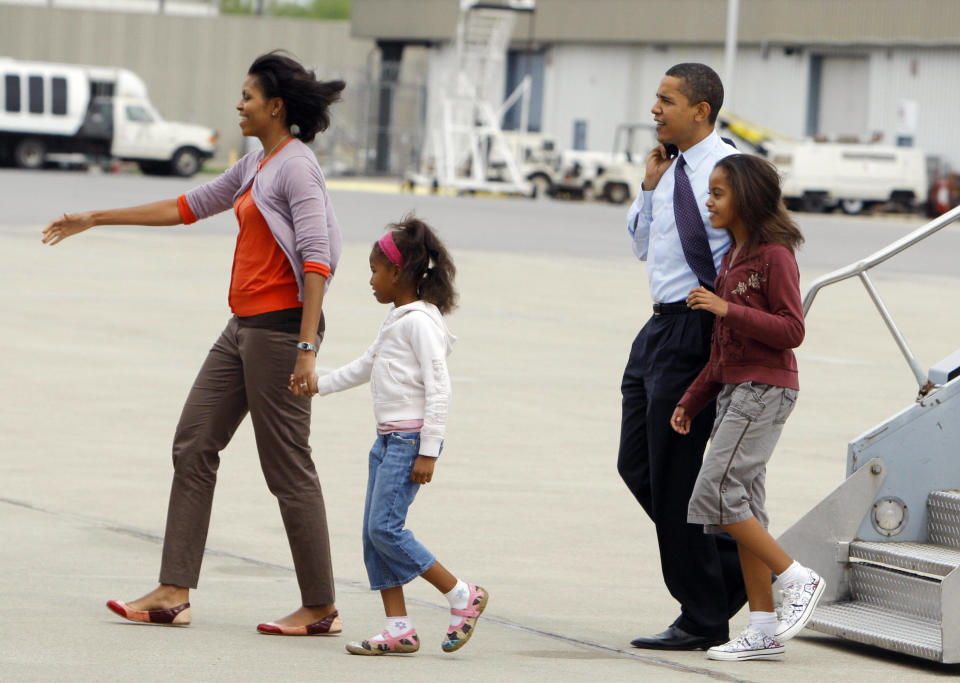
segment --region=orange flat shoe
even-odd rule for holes
[[[342,621],[337,610],[322,619],[305,626],[293,627],[281,625],[273,622],[262,623],[257,626],[257,631],[264,634],[294,636],[327,635],[339,635],[342,631]]]
[[[132,622],[179,626],[185,626],[191,624],[191,611],[189,602],[167,609],[143,610],[134,610],[122,601],[110,600],[105,604],[111,611]]]

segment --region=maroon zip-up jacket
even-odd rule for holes
[[[799,390],[797,364],[792,349],[800,345],[804,337],[804,324],[799,285],[799,271],[793,252],[787,247],[777,244],[761,244],[748,255],[741,254],[732,266],[730,261],[735,245],[724,255],[715,284],[716,293],[728,303],[729,309],[725,317],[717,317],[714,327],[709,361],[678,403],[692,419],[720,392],[723,384],[737,384],[750,381]]]

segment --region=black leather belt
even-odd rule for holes
[[[686,301],[679,301],[681,302],[665,303],[653,303],[653,311],[654,315],[670,315],[687,313],[693,310],[687,306]]]

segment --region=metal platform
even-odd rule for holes
[[[960,548],[950,547],[928,543],[896,542],[855,542],[850,544],[850,563],[860,562],[929,577],[941,579],[960,566]]]
[[[810,629],[914,656],[944,662],[960,662],[960,642],[956,616],[960,583],[960,546],[916,541],[891,542],[853,540],[847,545],[840,541],[847,553],[845,564],[828,567],[833,573],[832,580],[838,580],[839,589],[831,597],[834,601],[818,608],[808,624]],[[928,526],[937,526],[938,520],[960,515],[960,496],[953,492],[934,491],[930,494],[928,508],[938,507],[938,513],[928,515]],[[798,536],[786,536],[786,545]],[[941,538],[953,538],[942,533]],[[933,536],[932,527],[927,535]]]
[[[942,653],[942,640],[939,622],[914,617],[873,605],[855,602],[841,602],[819,607],[808,626],[816,631],[930,660],[939,661]]]
[[[930,541],[938,544],[960,548],[960,491],[936,491],[928,500],[928,530]]]

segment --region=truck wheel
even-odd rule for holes
[[[802,198],[802,207],[803,211],[813,213],[822,213],[826,211],[826,193],[820,192],[805,192]]]
[[[33,138],[27,138],[18,143],[14,151],[14,159],[16,166],[21,168],[35,170],[43,167],[46,149],[44,143],[40,140]]]
[[[552,192],[552,183],[549,177],[541,173],[536,173],[527,178],[531,185],[531,193],[530,197],[534,199],[545,199],[551,196]]]
[[[865,203],[863,200],[851,199],[842,199],[840,202],[840,207],[844,214],[851,215],[858,215],[865,209]]]
[[[170,163],[170,168],[173,174],[182,177],[190,177],[194,175],[199,171],[202,161],[200,155],[196,150],[189,148],[182,148],[175,153]]]
[[[616,204],[622,204],[626,202],[630,199],[630,192],[628,186],[623,183],[608,183],[604,188],[604,197],[610,202]]]

